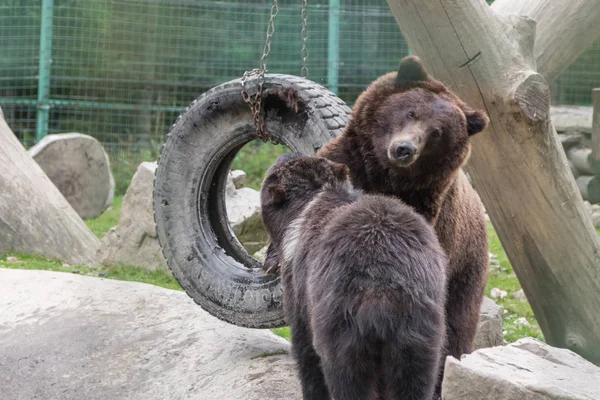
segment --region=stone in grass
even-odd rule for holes
[[[261,209],[260,204],[260,193],[254,189],[242,187],[237,190],[231,173],[227,176],[226,189],[226,207],[229,221],[234,233],[242,245],[247,249],[249,253],[253,253],[264,247],[268,239],[268,235],[262,223]]]
[[[516,299],[521,302],[527,302],[527,299],[523,289],[520,289],[520,290],[513,292],[512,296]]]
[[[169,273],[168,268],[158,241],[154,219],[152,200],[154,175],[157,166],[157,162],[145,162],[140,164],[123,199],[119,224],[108,231],[102,240],[102,244],[98,254],[101,263],[108,266],[120,264],[132,265],[151,270],[161,269]]]
[[[521,317],[515,320],[515,325],[520,328],[527,328],[531,327],[531,325],[528,320],[524,317]]]
[[[490,294],[492,298],[492,299],[496,300],[498,299],[502,299],[507,296],[507,292],[498,288],[492,288]]]
[[[266,258],[266,254],[268,247],[268,245],[266,245],[255,253],[254,252],[253,257],[262,262],[264,262],[265,258]]]
[[[230,172],[231,174],[232,181],[236,189],[239,189],[244,187],[246,182],[246,174],[244,171],[240,170],[233,170]]]
[[[91,136],[79,133],[49,134],[28,150],[29,155],[33,158],[82,219],[95,218],[101,214],[112,204],[114,193],[114,181],[110,168],[109,159],[100,142]]]
[[[515,399],[526,400],[559,399],[566,400],[600,399],[600,369],[570,350],[552,347],[532,338],[524,338],[512,344],[479,350],[463,356],[460,361],[452,357],[446,357],[445,372],[442,387],[442,399],[447,400],[459,400]]]
[[[474,341],[474,350],[489,347],[503,345],[503,335],[502,331],[503,327],[503,307],[498,305],[492,300],[484,296],[480,311],[480,317],[476,334]]]

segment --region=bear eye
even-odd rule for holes
[[[436,129],[432,131],[432,135],[437,138],[441,137],[442,133],[441,131],[442,130]]]
[[[410,119],[414,119],[416,116],[414,112],[412,111],[408,111],[410,112],[407,112],[406,116]]]

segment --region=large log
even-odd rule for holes
[[[584,175],[577,177],[576,182],[578,186],[583,199],[588,201],[592,204],[600,203],[600,177],[587,175]]]
[[[0,112],[0,252],[16,252],[37,254],[75,264],[93,264],[100,241],[89,229],[63,196],[26,151],[9,127]]]
[[[582,174],[595,175],[600,174],[600,162],[593,159],[592,154],[592,150],[588,148],[575,148],[567,151],[567,157],[573,164]]]
[[[566,1],[546,0],[495,0],[491,7],[496,12],[524,16],[536,22],[536,39],[534,45],[533,53],[537,66],[537,72],[542,75],[547,82],[551,82],[557,77],[600,36],[600,8],[597,0],[570,0]]]
[[[596,363],[600,363],[600,318],[596,318],[600,305],[600,241],[588,214],[550,119],[550,93],[545,78],[535,71],[536,58],[533,53],[535,41],[535,20],[497,13],[483,0],[387,0],[401,30],[414,54],[420,57],[434,76],[447,84],[473,107],[486,110],[490,118],[489,129],[473,138],[473,151],[467,168],[534,311],[548,344],[568,348]],[[578,24],[587,16],[579,15],[568,18],[554,16],[554,32],[578,31]],[[550,7],[557,13],[554,0],[529,0],[532,9]],[[580,5],[597,5],[597,0],[577,0]],[[582,14],[594,11],[582,6],[572,10]],[[573,41],[569,45],[579,47],[579,43]],[[513,0],[515,7],[522,1]],[[545,66],[551,71],[557,66]]]

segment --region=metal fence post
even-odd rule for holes
[[[38,82],[37,112],[36,129],[36,142],[42,139],[47,134],[48,130],[49,108],[50,74],[52,58],[52,36],[54,0],[42,0],[41,24],[40,33],[39,67]]]
[[[330,90],[336,94],[338,94],[339,71],[339,41],[340,19],[340,0],[329,0],[328,27],[328,57],[327,80]]]

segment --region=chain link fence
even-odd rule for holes
[[[262,0],[215,1],[201,0],[0,0],[0,104],[10,125],[27,147],[44,134],[76,131],[94,136],[102,142],[115,162],[133,160],[131,153],[146,152],[145,158],[153,158],[169,127],[190,102],[212,86],[242,76],[245,71],[257,67],[263,49],[271,2]],[[409,54],[409,50],[385,0],[318,0],[309,2],[308,19],[309,79],[329,87],[351,105],[363,89],[378,76],[395,69],[401,57]],[[281,0],[267,69],[271,72],[301,75],[301,1]],[[590,105],[592,88],[600,86],[600,40],[595,43],[551,85],[553,103]]]

